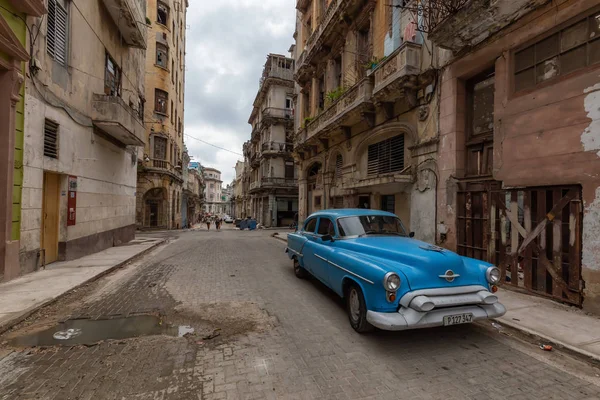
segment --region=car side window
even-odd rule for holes
[[[317,234],[322,236],[323,235],[329,235],[334,236],[335,234],[334,225],[332,221],[328,218],[320,218],[320,220]]]
[[[317,218],[314,218],[305,223],[304,230],[304,231],[308,233],[314,233],[315,231],[316,226],[317,222]]]

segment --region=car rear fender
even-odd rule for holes
[[[287,235],[287,253],[289,258],[292,259],[296,258],[301,266],[304,266],[304,264],[302,252],[307,241],[307,239],[304,235],[297,233],[291,233]]]

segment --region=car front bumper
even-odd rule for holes
[[[506,313],[505,307],[500,303],[488,305],[468,305],[456,307],[438,308],[425,312],[418,311],[411,308],[401,307],[399,311],[390,313],[367,311],[367,321],[372,325],[380,329],[396,331],[412,329],[435,327],[444,325],[444,317],[453,315],[469,313],[473,315],[472,321],[482,320],[500,317]]]

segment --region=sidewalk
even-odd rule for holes
[[[495,320],[500,324],[538,338],[544,343],[558,346],[592,359],[600,361],[600,318],[586,314],[577,308],[557,303],[552,300],[509,290],[500,289],[498,294],[500,301],[507,307],[507,313],[502,317]],[[287,242],[287,236],[289,232],[281,231],[273,234],[274,238]]]
[[[144,254],[164,242],[163,238],[152,238],[141,235],[131,242],[118,247],[113,247],[100,252],[76,260],[64,262],[58,262],[48,265],[46,269],[31,273],[7,282],[0,283],[0,333],[26,318],[36,310],[52,302],[64,294],[107,273]]]
[[[577,308],[557,303],[549,299],[539,297],[501,289],[498,293],[500,301],[507,307],[507,313],[502,317],[495,320],[499,323],[527,334],[538,337],[545,343],[556,345],[590,358],[600,361],[600,318],[589,315]]]

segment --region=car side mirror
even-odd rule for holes
[[[321,237],[321,240],[325,242],[325,241],[329,241],[333,242],[334,240],[332,236],[330,235],[325,235]]]
[[[409,235],[410,238],[414,238],[415,234],[415,232],[410,232]]]

